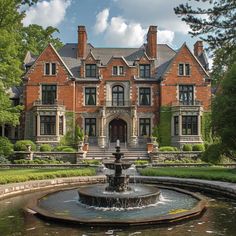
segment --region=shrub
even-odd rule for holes
[[[183,149],[183,151],[192,151],[192,145],[190,144],[184,144]]]
[[[210,145],[205,151],[202,156],[202,159],[203,161],[211,163],[216,164],[220,163],[223,159],[222,151],[222,147],[219,143],[215,143],[215,144]]]
[[[101,163],[101,161],[97,160],[83,160],[82,162],[83,164],[94,165],[100,165]]]
[[[76,152],[74,151],[76,150],[71,147],[66,147],[61,150],[63,152]]]
[[[5,157],[0,155],[0,164],[10,164],[10,161]]]
[[[51,152],[52,150],[52,149],[51,145],[47,144],[42,144],[40,147],[40,151],[43,152]]]
[[[169,152],[175,151],[175,148],[171,146],[163,146],[159,148],[159,151],[171,151]]]
[[[16,142],[14,148],[16,151],[28,151],[28,150],[27,146],[29,145],[31,146],[31,150],[34,151],[36,151],[36,147],[35,143],[30,140],[20,140]]]
[[[4,156],[6,157],[12,154],[13,152],[13,144],[5,137],[0,137],[0,156]]]
[[[202,144],[196,144],[192,146],[192,150],[195,151],[204,151],[205,149],[204,145]]]
[[[146,160],[135,160],[134,164],[137,165],[147,165],[149,162]]]

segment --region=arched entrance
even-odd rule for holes
[[[124,120],[120,119],[113,119],[109,124],[109,136],[110,142],[116,142],[118,138],[120,141],[121,142],[125,142],[127,138],[127,124]]]

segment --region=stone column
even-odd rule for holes
[[[201,117],[199,113],[198,118],[198,136],[201,136]]]
[[[105,148],[106,144],[106,137],[104,133],[104,128],[106,127],[104,127],[106,122],[105,113],[105,107],[102,107],[101,111],[100,109],[100,127],[101,125],[100,129],[100,133],[98,139],[98,143],[99,147],[104,148]]]
[[[138,142],[137,137],[136,127],[137,117],[137,109],[135,106],[132,110],[132,119],[131,130],[132,128],[131,135],[131,141],[130,146],[132,147],[136,147]]]
[[[179,126],[178,124],[179,128],[178,126],[179,130],[179,136],[182,136],[182,116],[183,115],[179,114]]]
[[[36,116],[37,122],[36,121],[37,125],[36,136],[40,136],[40,116],[38,112]]]

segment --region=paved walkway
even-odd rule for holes
[[[217,193],[231,198],[236,198],[236,183],[231,183],[219,181],[214,181],[195,179],[191,179],[168,177],[154,177],[138,176],[134,179],[138,182],[148,183],[163,184],[169,186],[176,187],[180,187],[187,188],[194,191],[201,190],[206,191],[213,194]],[[39,191],[40,189],[44,189],[65,186],[69,186],[86,184],[93,183],[104,183],[106,180],[106,176],[101,175],[99,176],[77,177],[62,178],[32,181],[2,185],[0,185],[0,199],[3,198],[9,197],[14,195],[19,194],[25,193],[33,191]]]

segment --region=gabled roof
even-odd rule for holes
[[[203,70],[207,77],[209,77],[208,73],[207,72],[201,63],[198,59],[191,51],[187,45],[188,44],[184,43],[183,44],[180,48],[176,53],[173,58],[165,63],[161,64],[161,66],[157,68],[158,78],[160,78],[168,72],[172,65],[174,60],[181,52],[184,46],[185,47],[186,47],[189,52],[197,62]]]
[[[32,66],[36,64],[36,63],[40,57],[48,47],[52,47],[51,48],[57,56],[61,62],[68,72],[71,77],[73,77],[73,74],[72,73],[61,57],[57,51],[56,50],[51,43],[49,43],[38,57],[32,62]],[[30,70],[26,72],[25,76],[27,76]],[[26,55],[27,57],[27,54]]]

